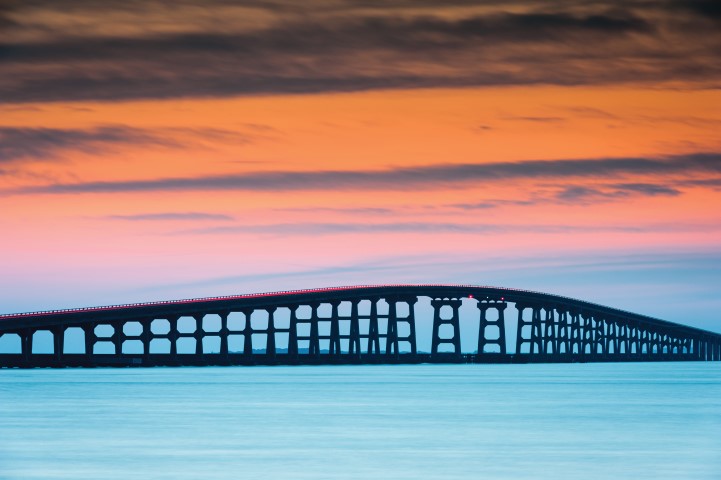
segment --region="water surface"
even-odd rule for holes
[[[241,478],[350,479],[486,478],[491,479],[721,479],[721,363],[651,363],[643,364],[337,366],[280,367],[227,367],[130,369],[0,370],[0,479],[237,479]]]

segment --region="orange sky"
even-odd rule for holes
[[[306,17],[258,9],[252,23],[237,10],[213,32],[206,22],[221,12],[203,8],[194,20],[180,8],[170,29],[153,20],[160,5],[151,2],[123,13],[97,10],[61,16],[51,6],[11,10],[7,17],[20,26],[13,36],[0,37],[10,47],[6,67],[25,83],[0,79],[0,245],[5,273],[0,284],[0,311],[355,283],[436,282],[493,284],[560,293],[720,330],[705,306],[719,303],[719,277],[721,233],[721,92],[711,66],[692,78],[686,63],[713,65],[710,47],[663,12],[632,8],[624,15],[602,11],[606,23],[588,20],[593,12],[559,6],[539,12],[522,2],[482,9],[449,6],[415,11],[399,5],[391,12],[325,5]],[[220,36],[228,49],[258,48],[257,64],[227,62],[223,48],[208,56],[207,71],[194,67],[193,41],[205,48],[213,42],[192,37],[200,31]],[[306,32],[303,17],[322,23],[329,17],[342,19],[356,36],[344,41],[343,30],[320,29],[318,43],[283,44],[278,33]],[[692,283],[702,301],[694,318],[685,318],[678,298],[654,304],[658,292],[686,292]],[[660,61],[653,41],[674,38],[679,60]],[[394,28],[424,47],[422,54],[399,41],[383,44]],[[149,60],[169,49],[145,69],[142,55],[126,57],[124,51],[142,40]],[[117,20],[110,34],[91,27],[103,14]],[[604,44],[616,56],[602,59],[588,49],[593,42]],[[363,37],[366,15],[380,22],[373,36]],[[511,38],[494,25],[522,28]],[[150,19],[144,27],[136,22],[144,7]],[[714,18],[698,17],[699,29],[706,28]],[[96,37],[98,53],[81,43]],[[323,35],[337,42],[339,53],[328,47]],[[491,52],[476,36],[499,47]],[[437,53],[453,47],[453,56]]]

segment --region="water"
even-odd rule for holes
[[[522,365],[445,365],[186,368],[0,371],[0,479],[237,479],[241,478],[340,479],[472,479],[721,479],[721,363],[660,363],[652,364]]]

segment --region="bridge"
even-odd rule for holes
[[[721,361],[721,334],[560,296],[515,289],[466,285],[378,285],[316,289],[133,304],[5,315],[0,315],[0,349],[0,362],[0,367],[129,367],[211,365],[263,365],[399,363],[510,363],[672,361]],[[461,339],[473,337],[472,347],[462,352]],[[418,348],[419,338],[427,338],[429,349]],[[42,340],[51,346],[45,350],[38,348]],[[422,312],[428,321],[419,321]]]

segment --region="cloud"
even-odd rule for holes
[[[281,236],[314,236],[327,235],[393,233],[428,234],[495,234],[518,233],[553,234],[610,232],[643,234],[657,232],[696,231],[701,232],[718,231],[719,227],[714,225],[689,225],[667,224],[643,225],[575,225],[553,224],[487,224],[451,222],[428,222],[384,222],[380,223],[322,222],[308,222],[218,226],[197,228],[173,232],[174,235],[228,235],[243,234]]]
[[[304,222],[300,223],[284,223],[257,225],[243,225],[201,228],[175,232],[181,234],[234,234],[239,233],[281,235],[326,235],[372,233],[400,233],[427,234],[450,233],[466,234],[520,232],[564,233],[569,232],[621,230],[625,232],[632,231],[644,231],[638,227],[614,227],[600,226],[589,227],[565,225],[510,225],[488,224],[473,224],[442,222],[413,222],[361,223],[324,222],[322,223]]]
[[[197,191],[264,191],[385,190],[400,190],[422,188],[441,188],[453,185],[479,185],[500,181],[524,179],[556,179],[573,178],[610,179],[633,175],[689,175],[701,173],[721,173],[721,153],[698,153],[666,157],[642,157],[558,160],[533,160],[514,162],[459,164],[440,164],[412,167],[399,167],[383,170],[270,171],[187,178],[162,178],[146,180],[98,181],[75,183],[58,183],[25,187],[0,192],[6,194],[31,194],[126,193],[155,191],[166,192]],[[642,190],[638,183],[617,186],[617,190]]]
[[[118,125],[110,125],[87,129],[69,129],[26,127],[0,127],[0,162],[7,162],[26,159],[36,159],[43,160],[56,157],[61,151],[72,150],[93,153],[111,145],[134,144],[150,144],[168,146],[176,146],[176,142],[141,129]]]
[[[84,129],[69,129],[53,128],[0,126],[0,163],[29,159],[36,160],[46,160],[55,158],[65,151],[79,151],[87,153],[96,153],[104,151],[113,146],[134,145],[149,145],[174,148],[191,144],[205,145],[209,142],[216,143],[248,144],[260,139],[270,139],[277,138],[278,132],[273,131],[270,127],[264,129],[259,126],[251,124],[239,127],[246,131],[235,131],[212,128],[184,128],[180,127],[144,129],[120,125],[105,125]],[[182,137],[182,142],[174,139]]]
[[[231,216],[220,214],[216,214],[197,212],[168,212],[164,213],[153,213],[145,214],[123,215],[111,215],[102,218],[111,220],[134,221],[230,221],[235,219]]]
[[[652,196],[679,196],[682,192],[676,188],[663,185],[644,183],[622,183],[598,187],[592,186],[573,185],[565,187],[555,195],[556,199],[565,202],[586,202],[591,200],[624,198],[635,195]]]
[[[515,117],[503,117],[503,120],[518,121],[532,122],[539,123],[554,123],[566,121],[566,118],[561,117],[527,116],[517,116]]]
[[[685,15],[646,1],[589,4],[575,8],[559,1],[542,6],[502,2],[480,6],[471,1],[440,5],[433,2],[414,3],[399,1],[371,5],[361,1],[330,4],[284,2],[236,4],[215,0],[203,10],[181,1],[175,13],[159,2],[108,3],[104,8],[90,2],[71,1],[72,8],[108,28],[96,28],[89,22],[74,32],[65,24],[51,21],[60,7],[55,2],[38,2],[33,9],[18,3],[12,17],[16,25],[0,36],[0,66],[5,74],[0,79],[0,103],[83,100],[109,100],[356,91],[373,89],[538,84],[575,85],[623,82],[694,81],[717,81],[721,75],[720,54],[717,47],[720,33],[688,9]],[[700,1],[695,9],[709,12],[709,6]]]
[[[274,210],[287,212],[314,213],[334,213],[348,215],[346,214],[371,215],[380,215],[393,214],[397,212],[395,209],[383,207],[293,207],[289,208],[279,208]]]

